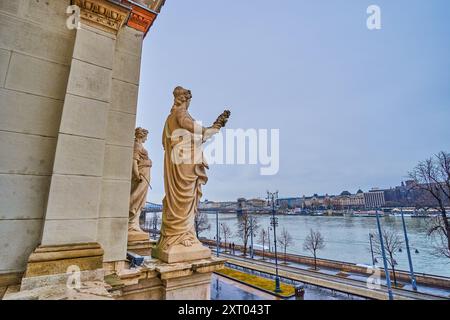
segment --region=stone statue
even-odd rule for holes
[[[163,201],[163,207],[161,235],[156,247],[152,250],[152,256],[168,263],[172,263],[209,258],[211,254],[210,250],[203,246],[196,236],[194,219],[197,213],[198,204],[202,195],[202,185],[206,184],[207,180],[206,170],[208,166],[203,156],[201,146],[205,141],[224,127],[230,115],[230,111],[226,110],[220,115],[211,127],[204,128],[190,116],[188,110],[192,97],[191,91],[178,86],[174,91],[174,104],[165,123],[162,140],[165,153],[164,162],[164,175],[165,197]]]
[[[135,138],[133,155],[132,174],[131,189],[129,213],[129,223],[128,227],[129,233],[129,240],[144,240],[148,239],[148,234],[141,229],[139,223],[139,217],[144,206],[145,206],[148,190],[150,186],[150,169],[152,166],[152,162],[149,158],[147,150],[144,148],[143,144],[147,140],[148,130],[139,127],[135,129]]]

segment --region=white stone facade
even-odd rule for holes
[[[27,0],[0,0],[0,255],[0,274],[24,271],[30,254],[39,245],[58,245],[91,242],[99,242],[104,250],[104,262],[125,260],[127,244],[128,206],[129,198],[133,141],[136,115],[142,45],[144,33],[123,25],[116,35],[84,24],[80,30],[69,30],[66,26],[68,0],[31,1]]]

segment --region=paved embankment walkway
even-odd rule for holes
[[[331,275],[309,270],[305,270],[297,268],[291,266],[279,265],[279,276],[285,278],[325,288],[359,296],[371,299],[384,300],[388,299],[386,286],[382,286],[381,289],[368,289],[366,282],[357,280],[340,277],[336,275]],[[238,266],[248,269],[274,275],[275,269],[273,263],[225,254],[221,253],[220,256],[227,259],[229,263]],[[449,300],[442,297],[420,292],[416,292],[396,288],[392,290],[396,300]]]
[[[423,287],[420,290],[428,293],[439,295],[438,293],[434,293],[431,291],[439,291],[447,297],[450,293],[450,278],[442,276],[424,274],[415,272],[417,284]],[[317,259],[317,266],[323,270],[336,270],[355,275],[360,275],[366,277],[372,275],[372,271],[367,268],[369,267],[346,262],[323,259]],[[287,253],[286,258],[287,261],[294,264],[308,266],[314,266],[314,259],[310,257],[292,254]],[[407,287],[410,286],[410,273],[401,269],[396,271],[397,280]],[[212,240],[202,239],[203,242],[212,248],[216,246],[216,242]],[[263,255],[267,258],[274,259],[275,257],[274,253],[265,251]],[[235,247],[236,254],[238,252],[242,252],[243,246],[237,244]],[[254,252],[255,255],[262,256],[263,251],[255,249]],[[285,259],[284,253],[278,255],[280,261]],[[381,277],[383,280],[385,277],[384,272],[382,272]],[[221,247],[226,248],[222,242]],[[425,288],[433,288],[433,290],[428,290]]]
[[[216,277],[221,281],[230,285],[231,286],[239,288],[239,289],[255,296],[263,300],[280,300],[282,299],[278,297],[260,290],[250,286],[238,281],[232,280],[219,274],[215,274]]]

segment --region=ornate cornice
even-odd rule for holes
[[[129,0],[131,1],[140,4],[153,11],[157,13],[160,13],[161,8],[164,6],[166,0]]]
[[[144,33],[144,37],[145,36],[153,24],[156,19],[159,12],[161,8],[164,4],[166,0],[121,0],[121,3],[127,6],[131,7],[131,11],[130,16],[127,22],[128,26]]]
[[[159,13],[160,13],[161,9],[164,5],[166,0],[152,0],[152,2],[151,9],[156,12]]]
[[[80,9],[80,18],[86,24],[105,31],[116,34],[127,21],[130,14],[130,8],[122,5],[119,1],[97,0],[72,0],[72,4],[77,5]]]

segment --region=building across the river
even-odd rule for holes
[[[288,208],[290,209],[299,208],[302,206],[303,200],[301,197],[292,197],[290,198],[282,198],[278,200],[279,206],[282,208]]]
[[[366,208],[378,208],[384,206],[386,204],[383,190],[373,189],[368,192],[364,193],[364,203]]]
[[[323,195],[315,194],[311,196],[291,197],[283,197],[278,200],[278,209],[294,209],[299,208],[313,210],[359,210],[383,207],[387,208],[404,207],[430,207],[435,205],[435,199],[425,191],[415,185],[413,181],[401,182],[401,185],[387,189],[373,188],[366,192],[360,189],[354,194],[348,191],[344,191],[337,195],[331,195],[327,194]],[[266,200],[258,198],[250,199],[240,198],[236,201],[216,202],[206,200],[200,203],[199,208],[204,209],[235,210],[262,209],[267,208]]]

